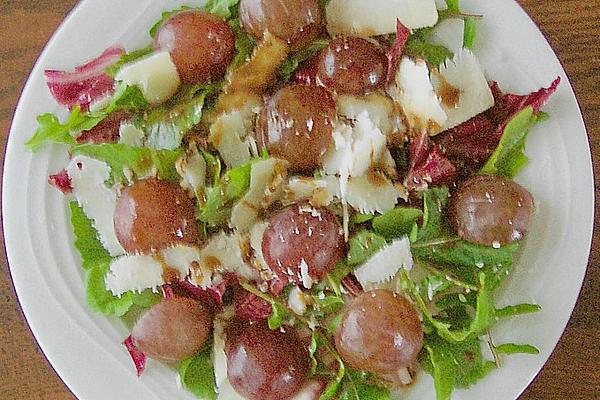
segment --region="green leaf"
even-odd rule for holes
[[[411,35],[408,40],[405,47],[405,53],[413,58],[422,58],[432,65],[438,66],[444,62],[445,60],[453,57],[453,53],[449,49],[444,46],[430,43],[416,37],[413,39]]]
[[[423,193],[423,222],[417,236],[417,242],[427,241],[443,237],[445,229],[443,218],[443,211],[448,200],[449,192],[448,188],[444,186],[440,187],[430,188]]]
[[[525,344],[521,344],[507,343],[495,347],[495,351],[500,354],[531,354],[536,355],[540,353],[539,349],[531,345]]]
[[[200,205],[200,220],[214,227],[226,225],[230,216],[233,203],[242,198],[249,188],[251,177],[251,169],[253,164],[258,161],[265,158],[261,156],[253,159],[239,166],[229,170],[221,177],[219,176],[221,167],[219,159],[209,153],[204,152],[204,157],[212,171],[214,185],[205,189],[205,199],[204,203]]]
[[[466,17],[464,20],[463,46],[464,47],[469,49],[473,49],[475,41],[477,34],[477,19],[470,17]]]
[[[483,167],[482,173],[494,174],[509,177],[514,177],[528,162],[528,158],[524,152],[525,143],[530,129],[541,119],[546,117],[534,114],[533,107],[529,106],[515,115],[505,127],[499,145]]]
[[[385,238],[371,231],[365,230],[361,230],[349,239],[348,264],[352,266],[361,264],[367,261],[372,255],[385,246],[387,242]]]
[[[132,293],[132,300],[134,304],[143,308],[148,308],[155,304],[159,302],[163,299],[163,295],[158,292],[153,292],[152,289],[147,289],[139,293]]]
[[[94,158],[106,162],[111,168],[111,175],[113,180],[117,182],[121,182],[125,180],[124,168],[127,168],[138,176],[145,175],[151,168],[155,167],[160,178],[173,181],[179,181],[179,176],[175,167],[175,163],[181,154],[181,149],[171,150],[157,150],[145,147],[135,147],[118,143],[103,143],[101,144],[84,144],[75,146],[72,150],[72,154],[79,154]]]
[[[326,347],[326,348],[333,356],[337,362],[338,366],[338,370],[333,380],[329,382],[321,394],[318,400],[330,400],[335,399],[341,383],[346,375],[346,368],[344,363],[340,356],[330,343],[328,343],[327,339],[319,335],[319,343]]]
[[[272,310],[271,314],[268,319],[268,325],[271,330],[278,329],[289,319],[290,315],[287,309],[278,303],[271,301]]]
[[[249,188],[251,177],[251,171],[253,162],[248,162],[244,164],[227,171],[223,177],[223,181],[225,198],[232,201],[242,198]]]
[[[107,68],[105,72],[110,76],[114,78],[123,65],[130,63],[150,54],[154,51],[154,46],[152,45],[147,46],[147,47],[135,50],[122,55],[116,63],[111,65]]]
[[[92,129],[111,113],[117,109],[142,109],[148,106],[139,89],[135,86],[119,85],[116,90],[107,106],[102,111],[82,113],[80,107],[77,105],[73,108],[68,118],[64,123],[60,123],[59,119],[53,114],[43,114],[37,117],[38,127],[32,138],[24,144],[31,150],[34,151],[40,150],[41,146],[47,143],[60,143],[70,145],[75,145],[75,137],[79,132]]]
[[[246,62],[251,56],[256,43],[252,36],[251,36],[242,29],[238,21],[230,23],[234,31],[236,39],[235,44],[236,53],[232,61],[231,65],[233,68],[237,68]]]
[[[147,135],[147,146],[157,149],[176,149],[181,146],[183,137],[195,126],[200,123],[204,106],[205,97],[215,88],[203,89],[199,90],[197,86],[191,87],[192,86],[183,89],[167,103],[148,112],[138,124],[142,126]]]
[[[410,234],[416,221],[423,216],[423,212],[418,208],[400,207],[391,210],[382,215],[377,216],[372,220],[372,225],[374,232],[388,239],[400,238],[401,237]]]
[[[69,204],[71,216],[71,222],[75,238],[75,248],[78,250],[82,260],[82,268],[87,271],[98,265],[107,265],[111,262],[111,257],[109,253],[103,246],[98,237],[96,229],[93,226],[92,222],[85,214],[83,210],[76,201],[71,201]]]
[[[319,39],[309,44],[302,49],[292,54],[284,61],[280,67],[279,72],[280,77],[283,81],[288,82],[296,71],[301,63],[311,58],[320,51],[326,47],[329,43],[329,39]]]
[[[449,11],[458,12],[460,12],[459,1],[460,0],[445,0],[447,7]]]
[[[338,296],[342,295],[341,288],[342,284],[341,282],[346,276],[352,272],[350,265],[342,260],[335,266],[333,270],[326,275],[326,279],[322,281],[322,283],[318,285],[318,289],[321,290],[323,285],[327,286],[331,290]]]
[[[219,16],[225,19],[228,19],[232,17],[232,15],[237,15],[237,7],[240,0],[208,0],[204,6],[205,10],[211,13]],[[232,8],[234,11],[232,14]]]
[[[325,314],[330,314],[335,313],[341,310],[345,303],[342,297],[337,295],[327,295],[321,298],[317,294],[312,296],[314,303],[321,312]]]
[[[372,214],[353,213],[352,222],[355,224],[359,224],[367,222],[372,220],[376,216]]]
[[[86,119],[83,113],[81,113],[79,106],[75,106],[65,124],[61,123],[56,115],[50,113],[42,114],[37,117],[38,126],[33,136],[25,144],[29,149],[35,152],[39,150],[41,146],[47,143],[60,143],[70,145],[76,144],[73,133],[77,133],[78,128]]]
[[[468,388],[485,376],[496,367],[494,363],[485,359],[481,352],[481,345],[478,338],[474,337],[461,343],[451,343],[446,341],[435,335],[428,335],[425,340],[424,347],[425,351],[422,354],[422,364],[427,372],[429,372],[434,378],[437,400],[450,400],[452,391],[455,387],[460,388]]]
[[[461,319],[454,321],[443,321],[433,316],[430,311],[425,300],[419,292],[416,286],[405,271],[402,272],[403,283],[421,310],[424,317],[424,321],[432,326],[440,337],[450,342],[457,343],[479,335],[493,325],[496,321],[493,293],[488,285],[486,276],[483,272],[479,274],[479,288],[476,299],[474,316],[468,321]],[[465,312],[462,316],[469,316]]]
[[[107,315],[124,316],[133,304],[132,292],[127,292],[118,297],[113,295],[110,291],[106,289],[105,280],[105,276],[108,270],[110,263],[99,264],[86,271],[85,283],[87,302],[90,308],[103,314]]]
[[[198,9],[198,8],[186,6],[185,5],[175,10],[166,11],[162,13],[160,18],[150,29],[149,34],[153,39],[156,35],[157,31],[164,21],[172,15],[178,12],[193,9]]]
[[[513,305],[505,307],[501,309],[496,309],[496,316],[499,318],[503,318],[538,312],[543,308],[539,305],[535,304],[519,304],[517,305]]]
[[[198,352],[193,356],[181,362],[178,369],[181,384],[201,400],[214,400],[218,397],[215,380],[213,362],[211,358],[211,343],[209,342]]]
[[[519,242],[514,242],[496,249],[492,247],[483,246],[456,239],[454,240],[442,240],[438,242],[416,242],[411,249],[414,258],[421,262],[425,262],[437,266],[440,271],[445,272],[470,285],[477,285],[479,273],[484,272],[487,276],[488,284],[493,290],[506,278],[512,267],[514,255],[520,247]]]
[[[390,392],[387,388],[374,385],[368,382],[368,374],[352,371],[348,371],[346,377],[348,378],[344,380],[344,386],[339,397],[340,400],[390,400]]]

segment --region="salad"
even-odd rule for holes
[[[490,330],[500,320],[540,310],[537,304],[519,304],[497,309],[493,296],[509,274],[535,212],[535,200],[527,189],[512,180],[527,163],[524,147],[530,127],[549,116],[540,109],[560,83],[560,78],[532,94],[505,94],[496,82],[488,80],[473,50],[480,16],[462,12],[457,1],[447,0],[445,9],[438,11],[434,0],[328,0],[211,0],[166,11],[149,31],[151,45],[128,51],[118,44],[71,71],[46,70],[45,75],[52,96],[69,111],[65,119],[49,113],[38,116],[38,128],[26,145],[34,152],[53,142],[64,145],[71,157],[64,169],[49,176],[49,182],[67,195],[90,309],[123,319],[132,334],[122,341],[138,374],[143,374],[148,357],[176,367],[181,385],[201,399],[398,399],[424,372],[433,375],[437,400],[450,399],[454,388],[467,388],[500,366],[502,357],[516,353],[537,354],[537,348],[525,343],[495,343]],[[437,26],[450,18],[463,22],[463,41],[455,52],[431,40]]]

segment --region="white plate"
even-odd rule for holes
[[[80,400],[129,399],[193,399],[192,395],[178,388],[174,371],[152,362],[139,380],[128,356],[120,342],[128,333],[119,321],[92,313],[86,307],[78,256],[71,244],[73,240],[64,196],[47,184],[47,175],[62,168],[66,160],[65,150],[57,146],[32,155],[23,145],[36,128],[35,115],[60,111],[51,98],[43,80],[43,68],[70,68],[98,54],[109,45],[121,42],[131,49],[148,43],[147,30],[164,9],[173,8],[182,1],[153,1],[85,0],[71,13],[46,47],[31,75],[18,106],[10,134],[5,163],[3,204],[6,247],[12,275],[20,302],[34,334],[53,367]],[[523,253],[505,291],[497,300],[502,304],[535,300],[544,307],[542,312],[503,323],[494,330],[495,340],[532,343],[541,349],[540,356],[507,356],[503,367],[468,391],[457,391],[454,399],[514,400],[539,371],[555,346],[570,316],[581,286],[587,264],[593,223],[593,185],[590,153],[585,130],[577,103],[564,71],[543,36],[519,6],[513,0],[463,1],[465,10],[481,12],[486,17],[481,24],[477,51],[489,77],[500,82],[502,89],[526,93],[547,85],[559,74],[564,80],[545,108],[551,115],[551,119],[537,126],[530,136],[527,147],[531,162],[518,180],[532,191],[540,207]],[[435,399],[431,378],[424,375],[406,399]]]

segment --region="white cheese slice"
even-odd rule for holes
[[[357,120],[359,115],[365,110],[369,117],[385,136],[404,132],[406,129],[403,124],[399,115],[395,111],[394,102],[387,96],[377,93],[374,93],[364,96],[339,95],[336,100],[338,114],[350,120]]]
[[[380,159],[386,149],[387,140],[386,137],[369,116],[368,111],[364,110],[357,115],[354,127],[344,124],[336,124],[333,134],[334,142],[324,156],[323,166],[326,173],[332,175],[337,174],[343,177],[345,176],[356,177],[364,175],[374,163]]]
[[[370,171],[362,176],[354,178],[350,178],[347,183],[346,200],[350,206],[364,214],[384,213],[394,208],[397,203],[399,198],[403,196],[403,191],[392,183],[386,176],[379,172],[375,171]]]
[[[454,127],[491,108],[495,103],[494,98],[482,69],[475,55],[469,49],[463,49],[456,53],[453,60],[447,60],[445,64],[440,65],[438,73],[432,73],[431,80],[437,94],[441,101],[442,107],[448,117],[443,130]]]
[[[283,196],[281,200],[284,205],[287,205],[307,200],[314,206],[327,206],[331,204],[335,197],[340,197],[339,182],[334,176],[327,175],[321,178],[312,178],[300,176],[291,177],[283,189]]]
[[[246,251],[242,250],[246,247],[242,237],[237,234],[228,234],[222,232],[212,237],[206,245],[200,251],[198,262],[192,268],[190,281],[196,285],[203,288],[212,286],[213,278],[218,275],[228,272],[235,273],[239,276],[248,280],[255,280],[259,279],[258,271],[245,262]]]
[[[108,273],[105,278],[106,287],[115,295],[120,295],[129,291],[136,291],[140,292],[146,289],[155,289],[175,278],[182,281],[188,274],[191,265],[199,260],[199,250],[194,247],[182,245],[164,249],[157,253],[145,255],[141,254],[130,254],[119,257],[113,260]]]
[[[144,131],[138,128],[133,124],[129,122],[121,122],[119,130],[119,143],[125,144],[130,146],[139,147],[143,146],[144,143],[145,133]]]
[[[167,100],[173,96],[178,89],[181,82],[177,69],[168,52],[164,51],[162,52],[157,52],[128,64],[124,65],[115,76],[115,80],[124,82],[128,85],[135,85],[139,87],[146,100],[152,104],[159,104]]]
[[[247,136],[247,131],[242,112],[238,110],[235,110],[230,112],[220,115],[210,127],[209,141],[216,148],[228,167],[233,168],[249,161],[251,156],[249,143],[245,140]]]
[[[92,220],[94,226],[98,233],[100,240],[112,257],[126,253],[116,237],[113,221],[118,194],[116,189],[108,187],[105,183],[109,178],[111,169],[109,165],[104,162],[84,156],[78,155],[72,158],[66,168],[67,173],[70,178],[74,196],[88,218]]]
[[[293,312],[301,316],[305,313],[310,300],[310,296],[304,293],[298,286],[294,286],[290,292],[288,296],[288,305]]]
[[[230,226],[243,233],[248,231],[258,218],[260,211],[269,207],[273,202],[279,198],[282,192],[283,184],[287,176],[287,162],[274,158],[259,161],[253,164],[251,170],[251,176],[249,189],[242,199],[235,204],[232,211]]]
[[[341,34],[352,34],[362,36],[373,36],[396,33],[396,23],[398,19],[411,30],[435,25],[438,19],[438,12],[436,7],[435,0],[372,0],[368,1],[360,0],[331,0],[326,7],[327,23],[327,30],[333,36]]]
[[[355,269],[354,274],[359,282],[365,290],[370,290],[376,288],[380,285],[394,278],[400,269],[411,270],[413,266],[413,260],[410,248],[410,242],[407,236],[395,241],[376,252],[365,264]]]
[[[426,129],[431,134],[437,134],[441,131],[447,120],[447,116],[432,86],[429,75],[429,70],[424,60],[413,60],[407,57],[402,58],[395,80],[396,87],[390,91],[390,95],[397,101],[404,113],[410,129],[419,133]]]
[[[195,144],[191,144],[187,151],[178,159],[175,165],[178,173],[181,177],[180,185],[185,189],[191,191],[194,195],[198,196],[201,189],[205,186],[206,182],[207,166],[204,157],[200,154],[196,145]]]

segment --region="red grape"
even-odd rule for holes
[[[387,65],[388,61],[385,53],[380,47],[364,38],[349,36],[341,36],[332,40],[329,44],[318,56],[318,68],[317,77],[326,87],[339,92],[356,95],[362,95],[384,86],[387,72]]]
[[[199,234],[195,216],[195,206],[186,193],[180,186],[167,181],[152,178],[138,181],[123,190],[116,204],[114,219],[115,232],[120,243],[127,252],[149,253],[153,250],[160,249],[177,243],[198,244],[199,240]]]
[[[315,0],[241,0],[239,9],[240,19],[244,29],[258,40],[262,39],[264,32],[268,31],[275,36],[284,41],[294,50],[299,49],[313,41],[317,36],[321,28],[322,17],[319,2]]]
[[[336,105],[331,95],[325,88],[296,85],[290,85],[281,89],[267,101],[257,120],[257,138],[259,145],[268,149],[270,154],[283,158],[290,162],[292,170],[311,171],[319,165],[322,157],[332,142],[333,122],[336,116]]]
[[[461,184],[452,197],[449,207],[449,213],[450,221],[456,230],[459,236],[467,241],[489,246],[500,246],[521,239],[527,232],[530,220],[535,208],[533,197],[526,189],[509,179],[491,175],[476,175]]]
[[[303,284],[305,286],[311,286],[312,280],[321,278],[331,271],[344,254],[344,241],[341,226],[335,214],[323,207],[313,207],[307,204],[294,204],[283,209],[271,217],[269,225],[264,234],[262,244],[262,251],[266,262],[279,279]]]
[[[135,345],[149,357],[165,361],[179,361],[192,355],[202,347],[206,341],[212,328],[212,314],[201,302],[185,297],[175,297],[170,299],[166,299],[152,306],[137,322],[132,331],[132,339]]]
[[[237,320],[227,330],[227,337],[226,348],[228,377],[232,385],[238,393],[250,400],[275,400],[288,399],[298,392],[306,381],[310,370],[309,356],[306,345],[302,343],[294,329],[286,326],[285,330],[270,330],[266,321],[253,322]]]
[[[158,28],[154,42],[154,47],[158,50],[168,50],[183,82],[192,84],[217,79],[223,76],[234,55],[235,47],[235,35],[226,21],[212,14],[197,10],[188,10],[173,14],[164,21]]]
[[[406,298],[389,290],[378,289],[362,293],[347,304],[342,319],[335,336],[335,346],[342,358],[353,368],[370,372],[394,385],[401,382],[398,371],[411,365],[415,362],[422,347],[423,339],[423,332],[420,320],[416,310]]]

